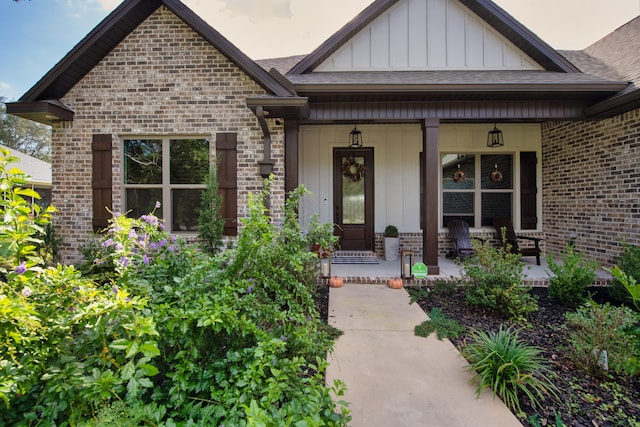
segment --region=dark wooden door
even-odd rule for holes
[[[334,197],[334,221],[337,226],[335,232],[340,238],[340,250],[374,250],[374,152],[372,147],[351,149],[341,148],[334,148],[333,175]]]

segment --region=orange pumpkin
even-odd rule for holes
[[[343,286],[344,282],[343,278],[339,277],[330,277],[329,280],[329,286],[335,288],[339,288]]]
[[[388,287],[395,289],[399,289],[403,287],[403,283],[402,279],[396,278],[392,278],[387,280]]]

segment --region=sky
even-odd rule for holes
[[[252,59],[272,58],[309,53],[370,4],[374,0],[181,0]],[[120,0],[0,0],[0,96],[10,101],[16,100],[36,83],[89,32],[119,4]],[[549,44],[556,49],[576,50],[583,49],[640,14],[640,0],[493,0],[501,7]]]

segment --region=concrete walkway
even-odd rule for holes
[[[471,376],[464,368],[466,363],[448,340],[438,341],[434,333],[427,339],[414,336],[414,327],[428,318],[417,304],[409,304],[409,294],[403,289],[395,290],[382,285],[369,285],[346,284],[343,288],[330,288],[329,324],[345,332],[335,343],[334,353],[330,354],[327,378],[329,386],[337,378],[345,382],[348,388],[344,400],[348,402],[353,419],[350,425],[354,427],[399,426],[458,427],[521,427],[522,425],[498,398],[494,399],[489,389],[477,399],[474,386],[468,384]]]

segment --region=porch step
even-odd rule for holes
[[[349,251],[339,250],[332,254],[333,257],[357,257],[366,258],[370,257],[373,258],[377,258],[377,256],[375,252],[371,251]]]
[[[374,253],[366,251],[351,251],[347,252],[343,251],[339,251],[333,255],[331,261],[332,264],[342,264],[365,265],[370,265],[379,263],[378,259]]]

